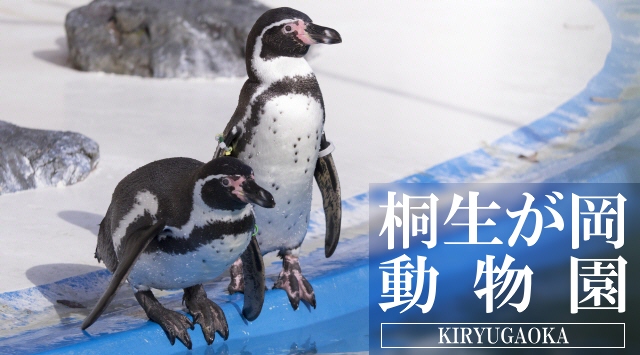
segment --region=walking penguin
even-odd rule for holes
[[[187,328],[194,329],[194,323],[200,324],[206,341],[211,345],[217,332],[226,340],[228,336],[228,328],[225,315],[218,305],[208,299],[202,284],[215,278],[224,271],[240,256],[244,266],[245,296],[243,315],[251,321],[260,314],[264,298],[264,269],[261,253],[254,234],[255,229],[254,204],[267,208],[273,208],[275,203],[272,195],[256,183],[252,169],[234,157],[221,157],[206,163],[187,158],[170,158],[147,164],[128,175],[117,185],[105,217],[100,224],[96,255],[114,275],[106,291],[81,326],[83,330],[93,324],[112,300],[119,285],[126,279],[133,288],[136,298],[150,319],[162,327],[173,346],[176,337],[190,350],[192,345]],[[164,308],[154,296],[151,289],[184,289],[183,301],[193,318],[193,323],[183,314]]]
[[[240,92],[238,105],[220,140],[215,156],[231,155],[252,166],[258,183],[270,189],[276,202],[276,209],[255,211],[258,230],[257,239],[263,255],[276,250],[283,261],[283,268],[274,286],[285,290],[293,308],[297,309],[301,299],[315,308],[316,301],[313,289],[302,273],[296,254],[305,237],[309,221],[314,175],[322,194],[326,222],[325,257],[331,257],[338,243],[341,219],[341,203],[339,181],[331,153],[333,146],[327,141],[323,130],[325,118],[324,102],[316,77],[304,57],[311,45],[319,43],[330,44],[342,43],[338,31],[317,25],[304,13],[290,8],[277,8],[265,12],[257,21],[249,33],[246,46],[246,63],[248,78]],[[242,273],[242,260],[238,260],[231,268],[230,293],[246,291],[246,277],[243,286]]]

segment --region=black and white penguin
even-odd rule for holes
[[[251,321],[259,315],[264,299],[264,270],[261,253],[254,235],[255,223],[253,203],[266,208],[273,208],[275,203],[271,194],[256,183],[252,169],[235,158],[223,157],[205,163],[187,158],[173,158],[156,161],[139,168],[124,178],[117,186],[106,214],[100,225],[97,246],[95,255],[114,275],[110,285],[82,325],[83,330],[93,324],[110,302],[120,284],[126,279],[133,288],[136,298],[151,320],[160,324],[173,346],[176,337],[190,349],[192,344],[187,328],[194,329],[194,323],[200,324],[207,344],[213,343],[216,331],[226,340],[229,334],[225,314],[214,302],[208,299],[202,284],[215,278],[223,272],[240,256],[243,261],[245,277],[245,302],[242,314]],[[184,289],[183,300],[193,318],[193,323],[183,314],[164,308],[153,295],[151,289]]]
[[[265,12],[257,21],[248,35],[246,47],[246,62],[248,78],[241,91],[238,105],[222,136],[215,157],[229,154],[254,167],[257,182],[271,190],[276,202],[276,209],[256,211],[259,244],[263,254],[277,250],[283,261],[283,268],[273,288],[285,289],[293,308],[297,309],[301,298],[315,308],[316,304],[313,289],[302,273],[296,253],[306,236],[309,220],[314,175],[322,194],[326,221],[325,256],[331,257],[339,240],[341,217],[341,203],[339,181],[331,154],[332,146],[325,138],[324,129],[325,113],[323,98],[316,77],[304,57],[311,45],[319,43],[330,44],[341,43],[338,31],[317,25],[304,13],[290,8],[277,8]],[[240,260],[231,269],[232,280],[229,289],[230,294],[243,290]]]

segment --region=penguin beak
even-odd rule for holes
[[[307,23],[304,34],[298,36],[304,43],[309,45],[312,44],[324,43],[325,44],[337,44],[342,42],[340,34],[335,30],[330,28],[317,25],[311,23]]]
[[[240,198],[243,202],[255,204],[265,208],[273,208],[275,205],[275,201],[272,195],[266,190],[261,187],[252,179],[247,179],[242,185],[242,193]]]

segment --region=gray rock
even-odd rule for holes
[[[67,35],[70,63],[74,68],[84,71],[98,71],[147,77],[197,77],[246,76],[244,49],[247,36],[256,19],[269,8],[253,0],[95,0],[89,4],[75,9],[68,13],[65,24]]]
[[[27,189],[31,189],[46,186],[66,186],[83,180],[97,166],[99,159],[99,148],[96,142],[78,133],[71,132],[53,131],[23,128],[0,120],[0,195]]]

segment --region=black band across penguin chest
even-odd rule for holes
[[[243,124],[244,128],[242,136],[235,148],[239,153],[255,147],[251,146],[253,142],[254,135],[257,133],[258,129],[262,130],[266,127],[274,136],[278,134],[278,129],[282,128],[286,129],[286,123],[280,116],[287,114],[294,110],[298,113],[296,116],[300,121],[293,124],[303,124],[305,120],[317,120],[317,116],[310,112],[310,105],[314,103],[319,105],[321,112],[321,123],[324,124],[324,104],[321,92],[315,76],[311,74],[304,76],[287,77],[272,84],[265,88],[261,86],[254,86],[252,94],[257,96],[248,104],[248,117]],[[286,103],[269,113],[269,103],[280,97],[304,97],[308,99],[301,105],[296,102]],[[281,118],[280,122],[277,120]]]
[[[162,237],[154,239],[137,261],[128,278],[133,287],[139,290],[145,290],[150,288],[165,289],[176,289],[188,287],[212,280],[226,270],[248,246],[255,227],[255,219],[252,213],[243,218],[233,221],[218,221],[202,226],[197,226],[188,234],[183,237]]]
[[[209,244],[215,240],[220,240],[223,244],[225,239],[236,237],[253,232],[255,224],[255,220],[254,215],[250,214],[239,220],[223,221],[216,221],[200,226],[194,226],[190,234],[184,237],[160,237],[153,240],[145,250],[144,253],[150,254],[158,252],[174,255],[183,255],[197,250]]]

